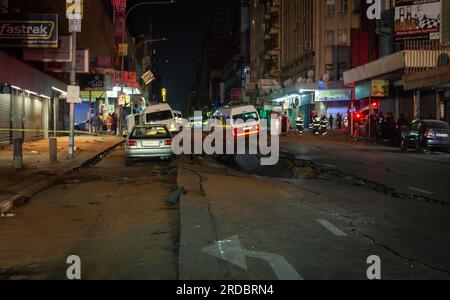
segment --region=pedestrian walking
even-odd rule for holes
[[[93,129],[94,133],[99,133],[102,122],[100,118],[98,113],[96,114],[94,114],[91,119],[91,125]]]
[[[337,124],[337,129],[342,129],[342,120],[343,122],[342,116],[339,112],[337,115],[337,117],[336,122],[337,120],[336,126]]]
[[[111,113],[107,115],[106,122],[107,132],[110,133],[112,132],[113,118]]]
[[[330,126],[330,130],[331,130],[335,129],[333,127],[334,123],[333,125],[334,121],[334,118],[332,114],[330,114],[329,121]]]
[[[118,118],[116,113],[113,113],[112,116],[112,130],[115,135],[117,132],[118,122]]]
[[[386,123],[387,137],[389,141],[390,145],[394,146],[398,144],[398,142],[396,132],[396,123],[394,117],[395,116],[391,113],[388,113],[386,119]]]

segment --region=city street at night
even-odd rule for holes
[[[159,292],[165,297],[279,296],[303,292],[299,281],[450,281],[450,0],[235,0],[0,0],[0,291],[40,291],[25,287],[27,283],[84,281],[83,286],[114,283],[101,289],[115,293],[132,291],[151,298]],[[339,291],[320,287],[320,291]]]
[[[383,260],[383,278],[388,279],[450,279],[449,240],[449,204],[439,192],[445,189],[446,179],[415,172],[411,164],[418,166],[432,164],[436,174],[449,172],[450,155],[402,153],[397,149],[310,136],[281,137],[282,149],[295,148],[294,154],[300,161],[284,159],[270,171],[283,174],[278,178],[242,172],[237,168],[253,158],[249,156],[238,160],[239,164],[223,164],[209,157],[181,157],[170,162],[142,161],[126,169],[123,164],[124,148],[120,145],[94,166],[67,175],[53,186],[33,198],[12,217],[1,219],[1,279],[65,279],[65,258],[74,253],[82,257],[84,279],[135,279],[228,280],[323,279],[366,279],[366,258],[376,254]],[[279,256],[292,272],[277,271],[277,264],[269,264],[265,255],[251,255],[245,258],[244,250]],[[363,164],[359,161],[351,162],[356,153],[369,153],[360,157],[368,164],[398,162],[390,165],[391,170],[366,168],[366,173],[357,171]],[[237,257],[233,246],[222,256],[215,252],[213,241],[230,241],[238,244],[243,257]],[[409,184],[432,190],[437,193],[422,195],[401,185],[407,179],[395,180],[397,174],[409,178]],[[390,182],[404,197],[373,190],[372,183],[389,186]],[[177,206],[165,202],[179,185],[186,189]],[[345,177],[331,175],[340,172],[359,178],[345,182]],[[305,167],[305,159],[316,168]],[[319,150],[322,155],[312,155]]]

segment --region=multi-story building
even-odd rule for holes
[[[450,120],[450,92],[448,86],[450,79],[450,49],[449,44],[450,20],[450,3],[445,0],[424,1],[420,3],[390,0],[385,0],[384,5],[383,17],[377,30],[380,46],[380,58],[353,68],[344,74],[346,84],[355,87],[355,102],[361,107],[372,101],[377,104],[377,110],[384,113],[392,112],[397,117],[403,113],[410,121],[414,118],[429,118]],[[377,95],[373,91],[374,83],[379,83],[385,86],[383,95]],[[415,30],[410,30],[413,25]]]
[[[285,1],[282,8],[283,20],[282,26],[283,28],[283,47],[281,63],[282,72],[282,80],[285,81],[297,77],[307,78],[308,71],[314,70],[315,45],[314,40],[315,36],[314,27],[314,5],[317,0],[305,0],[303,1]]]
[[[281,65],[282,63],[282,0],[250,0],[251,17],[250,40],[250,83],[246,90],[254,97],[258,97],[267,92],[266,85],[267,81],[274,87],[277,83],[282,75]]]
[[[208,110],[226,100],[228,93],[224,88],[226,84],[231,91],[236,85],[234,76],[228,76],[224,78],[225,73],[229,74],[235,66],[232,62],[244,52],[248,51],[248,47],[243,37],[246,35],[245,24],[242,20],[243,16],[249,16],[242,11],[245,6],[245,1],[238,3],[219,8],[214,17],[210,29],[203,38],[202,58],[202,62],[199,67],[196,88],[197,92],[195,101],[197,109]],[[245,65],[247,61],[238,59],[239,64]],[[239,83],[238,87],[242,87]]]
[[[314,110],[322,114],[339,113],[346,114],[349,108],[351,99],[351,91],[343,85],[343,73],[372,52],[368,50],[362,56],[361,51],[367,48],[368,35],[363,34],[361,18],[361,4],[366,1],[354,0],[296,0],[262,1],[254,0],[252,6],[251,79],[254,85],[258,85],[259,103],[274,101],[276,106],[283,103],[284,111],[288,110],[292,119],[298,113],[307,114]],[[358,39],[361,35],[366,38]],[[356,38],[353,42],[352,35]]]
[[[343,72],[349,69],[351,65],[351,38],[350,40],[351,28],[360,28],[360,0],[318,0],[313,2],[315,3],[314,16],[314,30],[315,36],[314,40],[315,46],[315,66],[316,80],[323,79],[325,73],[330,81],[338,81],[342,80]]]
[[[442,18],[442,39],[443,43],[450,44],[450,18],[448,17],[449,15],[450,17],[450,1],[448,1],[444,0],[443,2],[442,0],[442,16],[448,16],[445,18]]]

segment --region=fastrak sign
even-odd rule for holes
[[[58,16],[55,14],[0,14],[0,47],[40,48],[58,48]]]

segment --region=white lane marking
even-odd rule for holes
[[[409,187],[407,188],[413,191],[419,192],[425,194],[431,195],[434,193],[432,192],[431,192],[417,188],[413,187]]]
[[[291,198],[292,196],[290,193],[283,190],[278,190],[279,193],[286,198]]]
[[[285,258],[279,255],[270,253],[249,250],[243,249],[238,236],[234,236],[221,241],[218,241],[212,245],[204,248],[202,251],[212,256],[217,257],[235,265],[245,270],[249,270],[247,264],[245,257],[247,256],[264,260],[270,265],[279,280],[303,280],[303,278],[289,263]]]
[[[320,219],[315,220],[332,233],[337,236],[347,236],[347,234],[326,220]]]

